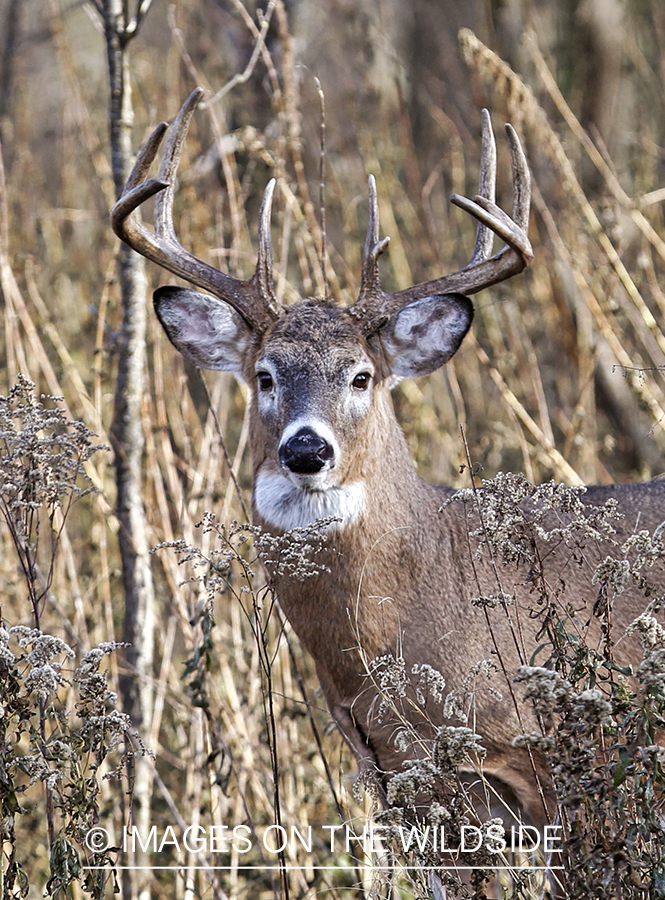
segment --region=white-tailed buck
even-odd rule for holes
[[[285,308],[277,302],[273,289],[270,219],[274,180],[267,185],[260,214],[258,260],[251,279],[241,282],[194,257],[177,242],[172,217],[176,172],[188,125],[202,92],[196,89],[186,101],[168,132],[157,179],[144,180],[168,127],[160,124],[143,149],[112,216],[114,232],[135,250],[210,294],[179,287],[162,287],[154,293],[155,310],[172,344],[198,367],[232,372],[250,388],[254,518],[264,529],[277,534],[330,517],[327,548],[320,559],[329,568],[307,579],[274,575],[279,601],[293,628],[313,658],[331,714],[361,765],[391,774],[415,751],[402,745],[398,719],[381,715],[375,680],[382,676],[372,661],[381,657],[398,660],[412,685],[403,701],[404,715],[415,734],[427,739],[442,721],[441,703],[416,701],[415,684],[429,665],[444,675],[446,691],[461,694],[469,672],[481,660],[494,659],[500,691],[477,690],[470,723],[482,734],[487,752],[483,771],[516,798],[533,822],[544,822],[543,796],[535,789],[536,773],[544,774],[542,761],[510,746],[514,735],[536,727],[529,705],[516,703],[513,675],[535,650],[540,622],[527,615],[533,605],[534,573],[513,567],[509,576],[498,572],[488,552],[477,559],[465,504],[447,502],[453,491],[425,483],[417,474],[391,405],[390,390],[401,378],[431,374],[454,355],[471,324],[474,310],[467,296],[523,271],[533,256],[527,235],[531,177],[515,130],[507,126],[513,181],[512,218],[495,204],[495,145],[488,114],[484,112],[480,192],[472,201],[453,195],[452,201],[480,221],[471,263],[461,270],[392,294],[381,289],[377,262],[389,239],[380,239],[375,179],[369,178],[369,220],[358,301],[346,309],[312,297]],[[617,496],[624,518],[616,523],[618,541],[639,527],[652,527],[664,518],[665,482],[625,488],[590,487],[583,501],[595,505]],[[591,587],[587,561],[580,562],[566,547],[546,545],[540,557],[554,596],[563,584],[578,606],[591,608],[599,589]],[[616,635],[640,612],[626,591],[612,613]],[[502,596],[496,579],[503,574],[513,596],[513,606],[502,605],[491,613],[470,598]],[[131,214],[152,195],[155,199],[154,233]],[[507,245],[492,256],[495,234]],[[590,557],[603,559],[603,548],[595,542]]]

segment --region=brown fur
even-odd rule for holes
[[[534,600],[528,571],[503,570],[516,599],[510,613],[521,621],[521,654],[502,608],[490,614],[469,604],[470,597],[496,594],[496,576],[486,558],[474,560],[475,547],[469,544],[465,509],[460,503],[440,508],[450,493],[423,482],[416,472],[391,406],[389,390],[393,378],[427,375],[453,356],[471,323],[474,310],[467,296],[522,272],[534,255],[528,237],[531,176],[516,131],[507,125],[514,198],[512,218],[495,206],[496,159],[489,113],[484,111],[479,195],[473,201],[455,195],[450,199],[480,222],[471,262],[457,271],[391,294],[381,289],[378,262],[388,238],[381,239],[375,179],[369,178],[369,219],[358,301],[346,311],[312,299],[282,310],[272,287],[270,212],[275,181],[269,181],[260,212],[258,257],[254,275],[244,283],[187,254],[175,239],[172,208],[176,170],[189,123],[203,92],[197,88],[183,105],[172,126],[157,180],[145,180],[167,127],[160,124],[141,151],[122,197],[111,211],[111,222],[118,236],[143,255],[215,296],[167,286],[155,292],[155,309],[172,343],[196,366],[233,372],[251,387],[250,438],[254,464],[254,505],[256,520],[272,531],[280,530],[258,511],[286,523],[292,510],[307,518],[320,508],[336,508],[347,516],[345,527],[331,528],[326,573],[307,579],[274,576],[280,603],[303,643],[312,654],[332,714],[359,761],[384,773],[397,772],[406,754],[395,747],[396,721],[378,722],[376,692],[366,671],[372,659],[388,653],[403,656],[408,673],[414,664],[429,664],[445,675],[447,691],[459,690],[471,665],[491,657],[501,668],[503,700],[483,691],[475,694],[472,724],[482,733],[487,749],[484,771],[510,787],[533,823],[547,818],[535,786],[535,774],[546,780],[543,762],[511,748],[512,737],[533,727],[530,709],[512,701],[512,673],[536,646],[538,625],[528,614]],[[598,640],[592,608],[597,592],[589,586],[591,568],[606,553],[603,547],[587,547],[582,565],[546,546],[547,577],[555,592],[562,584]],[[664,519],[665,483],[590,489],[586,499],[595,503],[616,495],[625,516],[620,528],[625,537],[638,526],[652,528]],[[613,615],[617,633],[641,612],[640,599],[627,592],[618,596]],[[410,723],[426,738],[441,723],[439,706],[430,706],[431,725],[411,706]],[[155,231],[144,226],[132,213],[155,194]],[[636,658],[636,648],[624,640],[617,647],[621,659]],[[506,245],[493,255],[494,234]]]
[[[414,663],[428,663],[444,674],[447,690],[459,689],[471,665],[495,656],[496,641],[510,682],[520,662],[503,611],[491,613],[491,633],[484,613],[467,602],[480,592],[496,593],[494,575],[485,562],[471,562],[475,547],[469,546],[463,508],[455,503],[440,511],[448,494],[419,478],[394,415],[387,386],[377,383],[370,415],[352,428],[335,421],[335,406],[330,397],[320,398],[311,386],[318,414],[328,418],[344,449],[338,479],[364,481],[368,505],[355,526],[332,534],[325,562],[331,571],[305,581],[284,577],[274,579],[280,604],[302,642],[314,658],[323,691],[332,714],[361,764],[371,764],[388,773],[398,770],[406,756],[394,747],[395,723],[376,721],[376,693],[367,674],[367,662],[388,653],[403,655],[408,673]],[[295,366],[334,381],[335,358],[367,353],[379,368],[382,361],[357,331],[355,335],[343,310],[309,306],[289,310],[275,328],[266,335],[261,345]],[[526,752],[513,750],[510,743],[516,735],[535,728],[530,710],[523,706],[519,718],[511,698],[511,689],[519,691],[500,674],[502,701],[484,691],[475,698],[476,726],[484,738],[488,753],[483,769],[511,786],[531,821],[545,821],[541,799],[536,792],[533,765]],[[616,495],[625,518],[618,527],[625,537],[637,526],[654,528],[665,515],[665,482],[647,485],[590,488],[587,497],[594,504]],[[559,553],[550,558],[548,567],[555,584],[565,578],[568,597],[590,606],[597,594],[590,584],[590,569],[582,569]],[[276,462],[277,435],[259,420],[254,396],[250,410],[255,473],[268,457]],[[528,584],[523,584],[519,603],[527,657],[535,649],[537,625],[526,612],[534,602]],[[629,595],[620,595],[614,615],[617,633],[641,611]],[[424,737],[431,736],[431,730],[417,713],[412,718]],[[535,762],[541,778],[546,781],[542,759]],[[589,555],[601,557],[602,549],[589,548]],[[525,579],[511,572],[506,581]],[[275,530],[257,514],[258,523]]]

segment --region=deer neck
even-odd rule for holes
[[[274,580],[280,603],[296,632],[320,665],[340,671],[340,667],[358,672],[357,651],[362,637],[362,653],[368,660],[396,648],[402,629],[407,625],[414,587],[421,581],[426,555],[423,551],[438,528],[439,509],[443,498],[440,490],[426,483],[418,476],[403,434],[393,413],[390,398],[387,394],[377,406],[377,413],[354,445],[354,460],[339,487],[341,501],[327,507],[320,500],[318,510],[339,517],[326,530],[326,549],[315,558],[322,566],[321,574],[303,579],[293,575],[274,573]],[[262,516],[255,487],[254,505],[256,522],[272,533],[284,531]],[[256,462],[258,486],[260,490],[263,472],[274,473],[270,461]],[[270,474],[262,479],[265,486],[275,475]],[[294,495],[285,499],[303,503]],[[315,625],[326,621],[326,629]],[[332,652],[336,659],[326,660]]]

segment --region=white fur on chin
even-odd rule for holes
[[[284,474],[279,471],[260,469],[256,477],[254,487],[254,504],[259,515],[271,525],[285,531],[298,527],[306,527],[321,519],[333,517],[339,520],[330,524],[329,529],[342,530],[357,521],[365,505],[365,489],[363,484],[356,482],[347,485],[310,488],[301,484],[295,484]]]

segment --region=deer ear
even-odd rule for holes
[[[471,324],[473,316],[473,306],[468,298],[460,294],[440,294],[421,298],[409,304],[393,315],[379,331],[392,374],[398,378],[411,377],[429,374],[437,369],[450,359],[458,349]]]
[[[153,297],[155,311],[169,339],[180,353],[199,368],[229,371],[241,376],[243,354],[249,343],[251,331],[244,319],[227,304],[211,296],[190,289],[166,286],[155,290]]]

